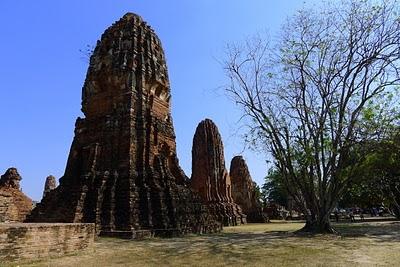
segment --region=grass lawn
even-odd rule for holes
[[[364,266],[400,266],[400,222],[384,222],[346,223],[336,224],[335,227],[341,232],[342,236],[321,235],[311,236],[296,236],[292,232],[302,227],[303,223],[293,222],[273,222],[269,224],[252,224],[236,227],[226,227],[221,234],[198,236],[193,235],[180,238],[164,239],[157,238],[140,241],[125,240],[110,238],[98,238],[95,243],[94,249],[80,252],[75,254],[58,258],[44,259],[40,261],[15,263],[9,266],[80,266],[84,267],[95,266],[207,266]]]

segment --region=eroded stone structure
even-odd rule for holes
[[[20,182],[22,179],[22,178],[19,174],[17,169],[13,167],[7,169],[5,173],[0,177],[0,187],[5,188],[16,189],[20,190]]]
[[[231,161],[229,175],[230,173],[232,188],[232,197],[235,203],[237,203],[241,207],[243,212],[247,215],[247,221],[254,223],[261,223],[268,222],[267,216],[263,215],[262,211],[262,207],[257,195],[256,183],[253,181],[246,163],[242,156],[234,156]]]
[[[24,194],[21,190],[20,186],[20,182],[22,179],[18,172],[16,168],[10,168],[0,177],[0,222],[23,222],[28,214],[31,212],[33,205],[31,199]]]
[[[43,194],[43,198],[42,196],[43,199],[49,192],[53,190],[57,187],[56,178],[54,176],[50,175],[46,178]]]
[[[82,92],[82,108],[85,118],[78,118],[75,127],[75,135],[71,148],[64,176],[60,180],[60,185],[53,191],[49,192],[32,213],[28,221],[55,222],[96,222],[97,231],[104,233],[137,232],[143,230],[150,230],[161,234],[177,232],[209,232],[219,230],[221,225],[214,220],[199,198],[190,189],[189,181],[179,165],[176,153],[175,135],[170,110],[171,95],[165,56],[159,39],[152,29],[137,15],[128,13],[104,32],[93,53]]]
[[[246,222],[246,217],[242,212],[240,207],[233,201],[231,193],[231,183],[230,178],[225,166],[223,146],[222,140],[217,127],[210,119],[205,119],[197,126],[193,140],[192,155],[192,171],[191,184],[194,190],[199,193],[204,201],[205,201],[212,211],[224,225],[239,225]]]

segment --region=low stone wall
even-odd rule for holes
[[[44,257],[61,255],[72,252],[78,251],[92,246],[94,242],[95,230],[94,224],[72,223],[0,223],[0,262],[12,261],[28,259],[34,259]]]

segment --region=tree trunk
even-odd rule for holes
[[[304,227],[297,231],[297,233],[301,233],[322,234],[337,234],[337,231],[332,227],[330,221],[328,213],[327,215],[321,216],[315,216],[311,215],[307,216],[307,218],[306,223]]]
[[[392,210],[394,214],[397,219],[400,219],[400,208],[399,206],[394,204],[392,207]]]

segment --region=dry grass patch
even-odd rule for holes
[[[387,222],[377,223],[340,224],[336,227],[344,234],[340,236],[323,235],[309,236],[295,236],[292,231],[300,229],[304,224],[294,222],[288,223],[275,222],[268,224],[250,224],[237,227],[227,227],[222,234],[199,236],[192,235],[181,238],[161,239],[157,238],[143,241],[134,241],[109,238],[98,238],[93,251],[85,251],[72,255],[33,262],[21,262],[19,266],[159,266],[299,266],[366,266],[387,265],[397,266],[400,261],[400,241],[400,224]]]

